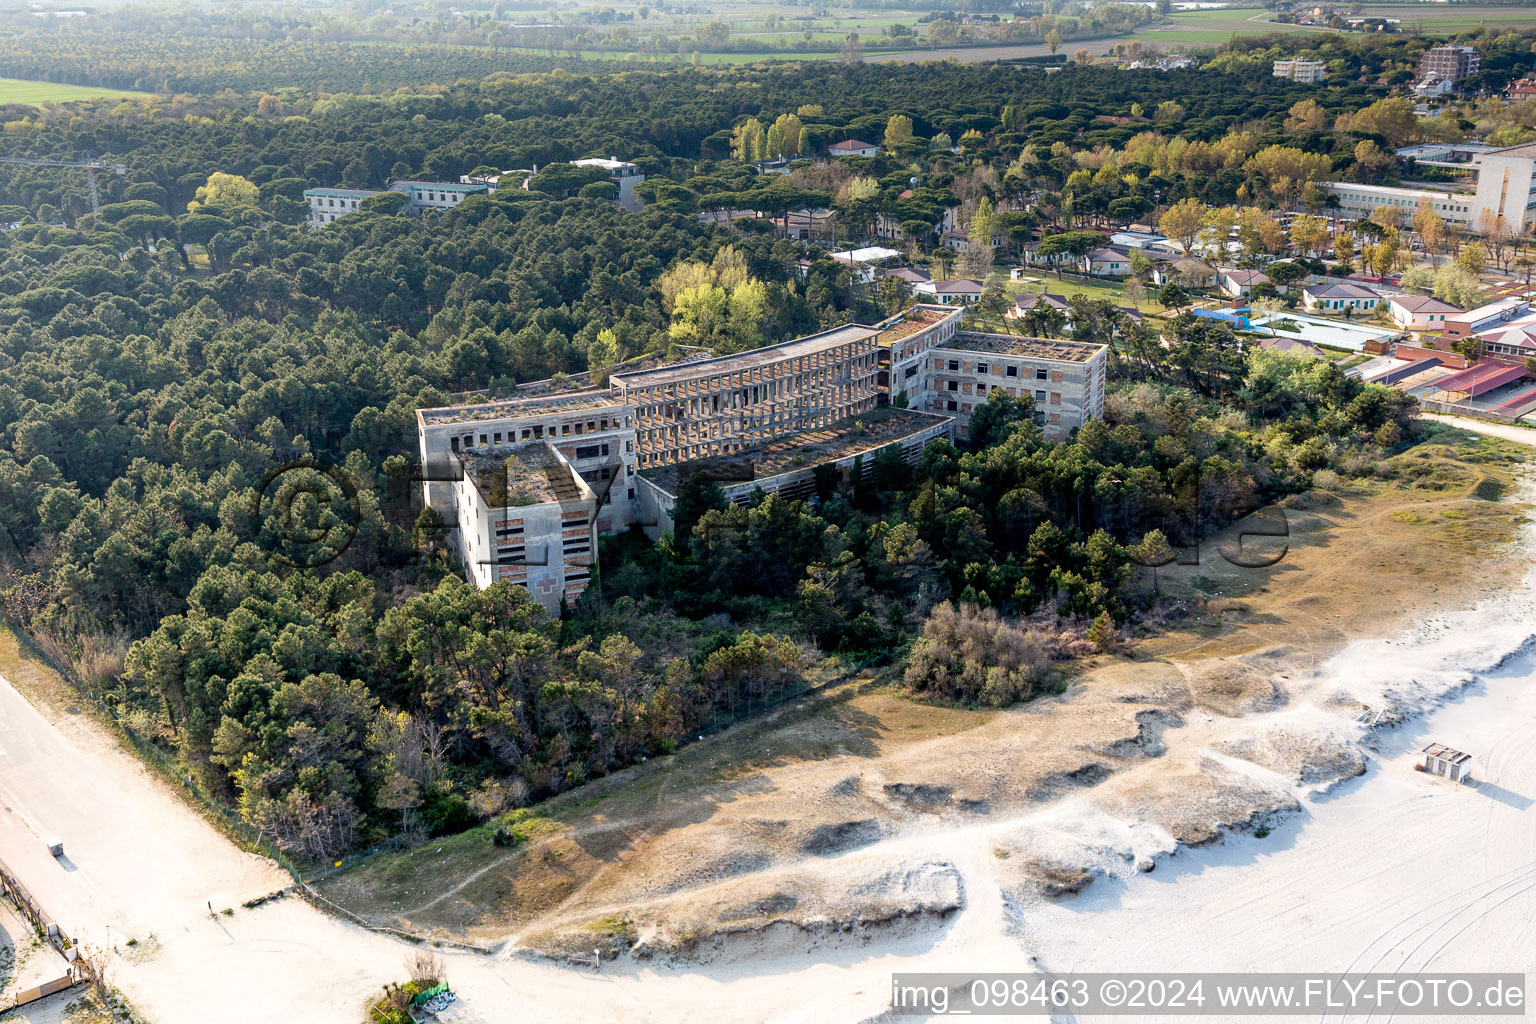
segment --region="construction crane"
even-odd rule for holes
[[[125,175],[126,167],[122,164],[109,164],[103,161],[91,160],[80,162],[55,161],[8,157],[0,157],[0,163],[59,168],[82,168],[86,169],[91,204],[93,213],[99,212],[100,206],[96,174],[97,170],[111,170],[118,175]]]

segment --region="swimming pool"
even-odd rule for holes
[[[1397,329],[1366,323],[1352,323],[1287,312],[1271,317],[1261,317],[1250,321],[1255,332],[1267,335],[1271,333],[1271,322],[1274,326],[1274,336],[1295,338],[1317,344],[1359,352],[1368,341],[1393,337],[1400,333]],[[1287,330],[1286,325],[1293,325],[1299,330]]]

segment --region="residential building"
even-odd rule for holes
[[[636,164],[611,157],[606,159],[600,158],[591,158],[572,161],[572,166],[604,168],[610,172],[610,181],[617,185],[619,192],[617,202],[623,208],[632,212],[638,211],[643,205],[643,201],[635,194],[634,187],[644,181],[644,175]]]
[[[1082,260],[1082,270],[1090,276],[1103,276],[1122,277],[1131,274],[1130,252],[1126,249],[1105,246],[1095,249],[1085,254]]]
[[[402,180],[393,182],[389,190],[404,193],[409,199],[406,211],[414,213],[429,209],[438,210],[451,209],[470,196],[491,191],[487,185],[476,183],[456,183]]]
[[[723,454],[785,435],[823,428],[876,406],[876,329],[849,325],[799,339],[728,356],[634,372],[615,372],[609,386],[617,402],[634,410],[640,469]]]
[[[1257,270],[1225,269],[1217,271],[1217,286],[1223,293],[1232,298],[1248,297],[1257,285],[1270,283],[1268,276]]]
[[[1453,84],[1478,73],[1481,59],[1479,51],[1473,47],[1464,45],[1439,45],[1426,50],[1421,56],[1419,68],[1419,80],[1445,79]]]
[[[1104,345],[960,332],[961,310],[921,304],[873,327],[850,325],[749,352],[615,371],[606,389],[560,391],[553,381],[526,386],[510,399],[416,410],[424,500],[443,516],[471,581],[482,588],[501,579],[524,586],[552,612],[578,596],[591,577],[598,535],[640,526],[654,537],[671,528],[670,513],[681,483],[700,470],[716,477],[730,501],[745,501],[757,489],[794,496],[810,492],[819,466],[829,466],[845,482],[886,448],[911,461],[931,439],[967,435],[970,413],[996,387],[1033,400],[1044,435],[1059,440],[1088,419],[1102,415],[1107,351]]]
[[[675,529],[673,516],[678,494],[689,479],[700,474],[714,480],[725,502],[740,506],[754,501],[759,493],[777,495],[792,501],[816,494],[823,474],[830,474],[840,489],[852,485],[856,475],[870,476],[879,457],[892,452],[909,465],[914,464],[931,441],[952,439],[954,423],[953,417],[886,405],[816,432],[813,438],[798,436],[760,443],[734,453],[648,469],[639,477],[639,507],[646,534],[654,539]]]
[[[453,460],[465,452],[492,452],[535,441],[548,442],[600,498],[594,521],[602,533],[622,531],[629,526],[632,479],[639,465],[634,411],[625,407],[608,390],[592,389],[418,410],[417,420],[424,498],[450,523],[455,521],[455,505],[448,485],[458,479]]]
[[[970,305],[979,301],[983,290],[982,283],[967,279],[954,279],[955,280],[921,282],[913,286],[913,292],[919,295],[931,296],[935,302],[944,305]]]
[[[1349,282],[1312,284],[1302,288],[1302,303],[1309,309],[1334,313],[1356,313],[1373,311],[1382,300],[1381,294],[1368,286]]]
[[[1387,298],[1387,311],[1393,322],[1401,328],[1418,331],[1443,331],[1447,316],[1462,313],[1460,308],[1428,296],[1409,294],[1398,294]]]
[[[1536,99],[1536,80],[1528,78],[1521,78],[1511,83],[1506,89],[1504,95],[1507,100],[1514,102]]]
[[[927,353],[937,346],[953,342],[964,310],[930,305],[917,305],[877,325],[877,381],[878,401],[883,404],[904,402],[910,408],[923,408],[927,405],[932,378],[928,372]]]
[[[1181,258],[1165,262],[1160,262],[1152,268],[1151,277],[1154,284],[1161,287],[1171,283],[1188,288],[1206,288],[1214,286],[1218,271],[1209,264],[1195,258]]]
[[[1063,296],[1049,293],[1024,293],[1017,296],[1014,306],[1005,312],[1005,318],[1016,319],[1023,317],[1025,313],[1034,308],[1037,304],[1041,304],[1065,316],[1070,314],[1070,304]]]
[[[828,147],[829,155],[833,158],[848,156],[873,157],[878,154],[878,146],[857,140],[847,140],[833,144]]]
[[[306,223],[311,228],[318,228],[342,216],[359,210],[362,202],[373,195],[380,194],[380,190],[341,188],[312,188],[304,190],[303,196],[310,209]]]
[[[1028,311],[1034,308],[1037,303],[1041,303],[1064,316],[1063,333],[1070,332],[1072,328],[1071,314],[1072,308],[1068,300],[1059,294],[1043,293],[1026,294],[1018,295],[1014,305],[1007,310],[1004,315],[1006,319],[1022,319]],[[1131,307],[1115,306],[1116,310],[1127,318],[1135,322],[1140,322],[1143,318],[1137,309]]]
[[[897,277],[907,282],[909,286],[915,286],[919,284],[931,281],[931,275],[923,271],[909,267],[899,267],[879,270],[880,278],[891,277]]]
[[[1412,87],[1415,96],[1422,98],[1433,98],[1453,93],[1457,90],[1455,84],[1452,79],[1441,77],[1432,77],[1416,81]]]
[[[1316,83],[1324,80],[1327,72],[1326,62],[1313,60],[1290,59],[1273,61],[1272,77],[1289,79],[1299,83]]]

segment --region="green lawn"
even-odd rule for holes
[[[36,105],[49,102],[63,102],[104,97],[119,97],[123,98],[144,97],[152,94],[120,90],[37,81],[0,78],[0,104],[23,104]]]
[[[1125,297],[1122,285],[1118,282],[1067,277],[1059,281],[1053,272],[1031,272],[1031,278],[1020,281],[1008,281],[1004,286],[1011,296],[1041,293],[1040,280],[1044,280],[1046,284],[1044,291],[1069,298],[1075,294],[1082,293],[1093,299],[1107,299],[1118,305],[1132,307],[1133,303]],[[1149,284],[1148,293],[1139,303],[1139,310],[1144,313],[1160,313],[1165,309],[1154,299],[1157,289]]]

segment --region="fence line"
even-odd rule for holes
[[[92,973],[85,961],[71,954],[71,940],[6,864],[0,860],[0,896],[6,897],[33,926],[44,939],[59,952],[69,966],[69,974],[16,993],[9,1006],[0,1008],[0,1013],[16,1009],[73,987],[86,979]]]

